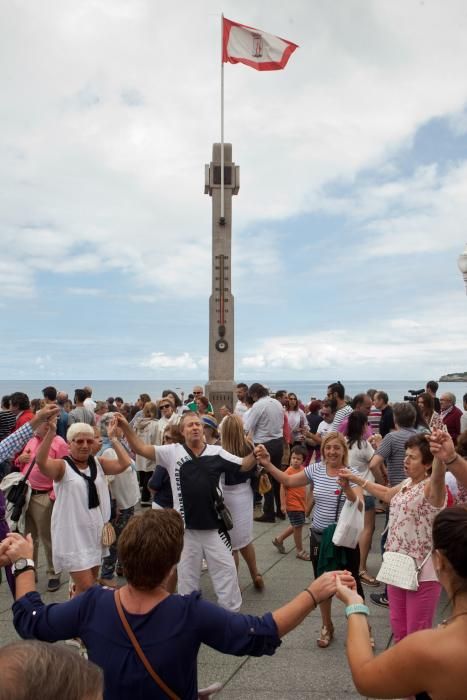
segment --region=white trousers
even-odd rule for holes
[[[236,612],[240,609],[242,601],[235,564],[228,535],[216,530],[201,530],[185,529],[184,544],[180,562],[177,567],[178,575],[178,593],[184,595],[199,590],[202,561],[203,557],[207,560],[209,574],[217,597],[218,604],[229,611]]]

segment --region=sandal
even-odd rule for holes
[[[277,549],[281,554],[285,554],[286,552],[284,545],[275,538],[276,539],[272,540],[272,543]]]
[[[253,579],[253,584],[255,589],[261,591],[264,589],[264,582],[263,578],[261,574],[257,574]]]
[[[320,633],[320,637],[317,641],[318,647],[323,648],[327,648],[331,642],[333,638],[334,634],[334,628],[332,624],[329,630],[326,626],[322,626]]]
[[[359,577],[362,584],[372,587],[378,587],[379,585],[378,581],[372,576],[368,574],[367,570],[363,570],[359,572]]]
[[[297,551],[296,558],[300,559],[304,561],[310,561],[310,555],[304,550],[302,550],[298,552]]]

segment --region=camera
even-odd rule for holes
[[[406,401],[415,402],[417,398],[420,394],[424,393],[424,389],[418,389],[416,390],[408,390],[408,395],[403,396],[403,400]]]

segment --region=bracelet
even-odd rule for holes
[[[368,607],[366,605],[358,603],[359,604],[354,604],[348,605],[345,609],[345,613],[347,618],[351,615],[355,613],[362,614],[369,616],[370,612]]]
[[[318,602],[317,602],[315,597],[311,590],[309,588],[305,588],[303,591],[308,593],[312,599],[315,606],[316,609],[318,606]]]
[[[457,452],[455,456],[454,457],[454,458],[447,462],[444,462],[445,465],[448,466],[452,464],[457,460],[458,456]]]

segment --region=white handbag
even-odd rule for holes
[[[358,508],[360,502],[357,498],[354,502],[346,500],[343,506],[340,514],[338,520],[332,540],[333,544],[337,546],[355,549],[358,543],[364,527],[364,504],[361,510]]]
[[[383,561],[380,569],[376,577],[378,581],[401,588],[406,590],[417,591],[419,587],[418,577],[423,566],[431,555],[431,550],[418,567],[412,556],[397,552],[387,551],[383,553]]]

